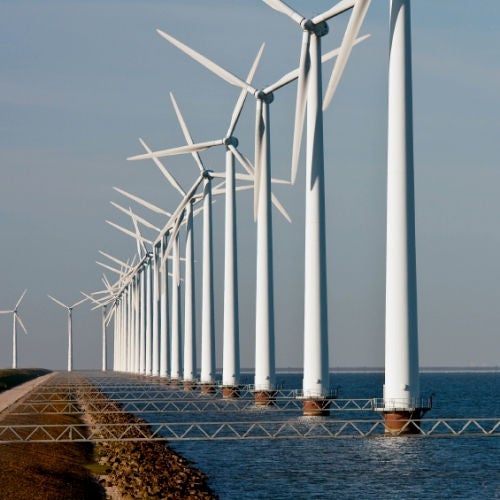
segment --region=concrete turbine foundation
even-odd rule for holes
[[[384,412],[384,419],[386,427],[386,434],[391,434],[395,432],[399,435],[406,434],[419,434],[420,432],[419,428],[413,423],[422,417],[424,412],[420,408],[412,411],[406,411]]]
[[[224,399],[236,399],[240,397],[240,390],[239,386],[223,386],[222,390],[222,394]]]
[[[216,392],[216,388],[214,384],[206,383],[201,383],[200,386],[200,390],[202,394],[213,394]]]
[[[276,404],[276,390],[256,390],[254,393],[254,401],[256,406],[271,406]]]
[[[330,416],[330,399],[303,399],[303,416]]]

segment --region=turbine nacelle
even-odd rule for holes
[[[313,32],[317,37],[322,37],[328,34],[329,30],[328,24],[324,20],[316,24],[310,19],[306,19],[300,23],[301,27],[302,27],[303,31]]]
[[[238,147],[239,143],[238,139],[237,138],[233,136],[230,136],[223,139],[223,145],[228,146],[232,146],[236,148]]]
[[[269,104],[273,102],[274,100],[274,94],[272,91],[267,93],[263,90],[258,90],[254,95],[254,97],[258,100],[260,100]]]

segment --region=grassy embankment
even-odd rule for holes
[[[43,375],[50,373],[50,370],[44,369],[0,369],[0,393],[7,390]]]

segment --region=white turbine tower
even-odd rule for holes
[[[22,300],[28,290],[24,290],[24,291],[15,305],[14,309],[10,310],[0,311],[0,314],[13,314],[13,326],[12,333],[13,331],[12,344],[13,348],[12,353],[12,368],[15,369],[17,368],[17,324],[18,322],[25,334],[27,334],[27,331],[19,315],[18,310]]]
[[[303,33],[299,69],[291,179],[295,183],[298,166],[304,119],[307,112],[305,240],[304,334],[304,362],[303,395],[304,415],[328,415],[329,379],[326,247],[323,125],[323,112],[321,57],[321,37],[328,33],[328,26],[325,21],[354,7],[329,84],[325,105],[329,102],[339,80],[371,0],[343,0],[328,10],[311,19],[307,19],[280,0],[263,0],[266,4],[288,16],[298,24]]]
[[[91,309],[101,308],[101,340],[102,338],[101,344],[102,348],[101,353],[101,369],[103,372],[107,371],[107,326],[113,314],[113,310],[110,308],[108,312],[108,299],[104,300],[99,300],[95,298],[91,295],[81,292],[86,298],[95,304],[95,307]],[[100,252],[104,255],[108,255],[103,252]]]
[[[68,372],[72,371],[73,363],[73,356],[72,333],[72,312],[74,308],[83,303],[87,300],[87,297],[71,305],[67,305],[55,298],[50,295],[47,296],[57,304],[66,309],[67,311],[68,338],[68,358],[67,370]]]
[[[390,0],[390,40],[388,110],[387,224],[386,269],[385,376],[383,410],[387,426],[399,430],[406,425],[408,418],[421,416],[428,408],[420,399],[418,344],[415,220],[413,142],[412,103],[411,46],[410,0]],[[407,426],[409,433],[414,429]]]

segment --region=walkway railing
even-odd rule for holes
[[[125,440],[144,441],[151,440],[172,441],[189,440],[308,439],[324,439],[388,437],[404,434],[411,437],[500,437],[500,418],[437,418],[409,420],[404,428],[397,431],[386,426],[382,417],[370,412],[377,408],[379,399],[331,399],[327,401],[331,413],[330,417],[302,417],[302,401],[297,398],[297,391],[281,389],[276,391],[274,405],[256,408],[252,388],[247,385],[237,399],[223,399],[220,391],[213,394],[204,394],[199,391],[185,391],[181,385],[171,385],[161,381],[136,377],[128,380],[123,376],[84,377],[74,374],[66,377],[61,376],[42,386],[12,407],[10,414],[55,413],[83,413],[77,401],[79,393],[85,394],[85,413],[118,413],[116,402],[124,412],[147,415],[149,422],[66,425],[0,425],[0,443],[30,442],[121,441]],[[347,418],[343,412],[359,411],[359,418]],[[188,412],[196,414],[183,417],[179,414]],[[405,434],[408,427],[412,434]],[[109,403],[103,395],[110,397]]]
[[[302,401],[292,398],[281,397],[276,399],[271,406],[257,408],[253,399],[208,399],[204,398],[162,399],[139,398],[135,399],[121,399],[114,395],[112,401],[102,402],[102,394],[96,392],[96,399],[92,400],[88,393],[86,393],[86,413],[116,412],[113,402],[119,403],[123,411],[142,414],[157,413],[218,412],[244,412],[258,409],[262,411],[268,410],[272,412],[302,411]],[[36,413],[62,413],[81,414],[82,410],[78,404],[64,400],[51,400],[39,401],[35,398],[34,400],[22,402],[10,413],[20,415]],[[324,404],[333,412],[346,411],[372,411],[372,399],[343,399],[341,400],[331,400]],[[97,398],[99,394],[101,398]]]
[[[323,419],[302,417],[297,419],[285,421],[240,422],[236,421],[231,422],[151,423],[106,424],[78,425],[0,425],[0,444],[27,442],[33,443],[66,442],[145,441],[184,441],[207,440],[211,441],[232,440],[287,439],[345,439],[374,437],[383,438],[398,436],[405,433],[406,427],[399,431],[388,428],[382,420],[345,420]],[[423,419],[408,421],[407,425],[417,429],[419,433],[405,434],[407,438],[428,437],[444,438],[449,437],[475,438],[480,437],[500,437],[500,419]]]

